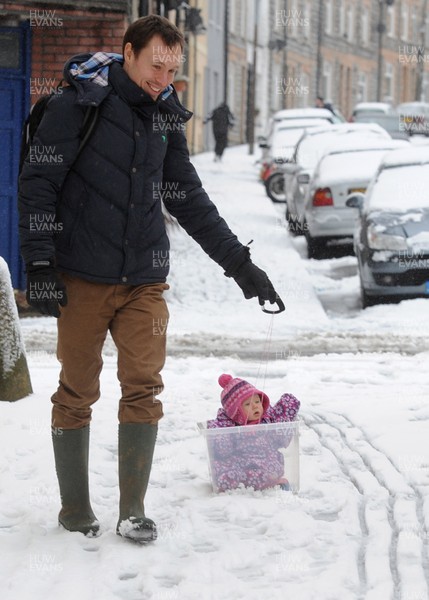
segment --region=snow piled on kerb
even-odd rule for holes
[[[1,342],[0,359],[0,363],[2,366],[2,376],[6,375],[12,371],[17,361],[24,352],[24,347],[21,334],[18,313],[13,292],[9,270],[4,258],[0,257],[0,309],[1,321],[0,338]]]

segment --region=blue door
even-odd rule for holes
[[[29,56],[30,34],[28,24],[21,27],[0,27],[0,255],[7,261],[12,277],[13,288],[24,289],[24,274],[19,249],[17,199],[17,184],[20,144],[22,124],[29,105],[29,87],[30,63]]]

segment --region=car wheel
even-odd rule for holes
[[[286,213],[285,217],[288,224],[288,231],[292,234],[297,236],[303,234],[303,228],[299,222],[297,216],[292,216],[289,211],[287,207],[286,209]]]
[[[268,178],[268,179],[265,183],[267,195],[274,202],[285,202],[284,181],[283,174],[277,173]]]
[[[361,286],[361,297],[362,305],[363,309],[373,306],[379,303],[379,298],[376,296],[368,295],[362,285]]]
[[[326,242],[321,240],[320,238],[313,238],[306,229],[305,234],[307,244],[307,248],[308,258],[316,259],[321,257],[320,256],[326,248]]]

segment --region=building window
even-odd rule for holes
[[[287,34],[294,38],[298,37],[298,30],[299,28],[295,25],[298,19],[299,11],[298,0],[290,0],[288,9],[287,14],[287,19],[288,25],[287,30]]]
[[[332,100],[332,65],[328,62],[324,60],[323,71],[323,93],[325,100]]]
[[[301,15],[302,21],[303,24],[302,29],[304,36],[306,39],[310,39],[311,35],[312,10],[312,4],[309,0],[305,4],[305,10],[303,14]]]
[[[369,13],[367,8],[363,8],[361,14],[361,41],[363,46],[365,47],[369,46]]]
[[[243,8],[242,0],[236,0],[230,5],[229,22],[229,28],[231,33],[237,35],[235,36],[244,37],[245,25],[245,14]]]
[[[409,40],[409,8],[406,4],[402,4],[401,9],[401,39],[405,41]]]
[[[386,62],[385,67],[385,101],[391,101],[393,97],[393,93],[394,85],[393,87],[394,72],[393,65]]]
[[[390,37],[395,37],[395,29],[396,25],[395,20],[395,7],[394,5],[392,6],[388,6],[387,8],[386,21],[386,27],[387,35]]]
[[[229,27],[229,32],[232,33],[235,31],[235,9],[233,6],[229,5],[228,23]]]
[[[347,12],[347,38],[350,43],[354,40],[354,32],[355,18],[354,9],[352,5],[349,5]]]
[[[346,31],[346,11],[345,0],[341,0],[340,2],[339,13],[339,31],[340,37],[345,37]]]
[[[325,5],[325,33],[329,35],[331,35],[333,30],[333,4],[332,0],[326,0]]]
[[[237,12],[237,33],[240,37],[244,37],[245,35],[245,12],[243,9],[243,0],[235,0],[235,4]]]
[[[365,73],[359,72],[358,77],[358,90],[357,101],[359,102],[363,102],[367,101],[367,76]]]
[[[275,98],[274,103],[274,107],[273,105],[274,110],[279,110],[283,108],[283,95],[279,89],[278,85],[282,78],[282,69],[280,63],[274,63],[273,68],[273,76],[274,74],[273,82],[274,90],[273,97]]]
[[[310,79],[308,73],[301,72],[300,82],[301,84],[301,94],[299,97],[299,107],[307,108],[309,103],[309,99]]]
[[[413,41],[419,40],[419,25],[418,18],[417,9],[414,5],[412,8],[412,19],[411,28],[412,26],[411,38]]]

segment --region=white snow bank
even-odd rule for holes
[[[0,312],[2,329],[0,333],[1,346],[0,353],[0,361],[2,374],[6,375],[12,371],[21,355],[24,354],[24,347],[21,332],[17,308],[13,292],[10,274],[8,267],[4,259],[0,256]]]

